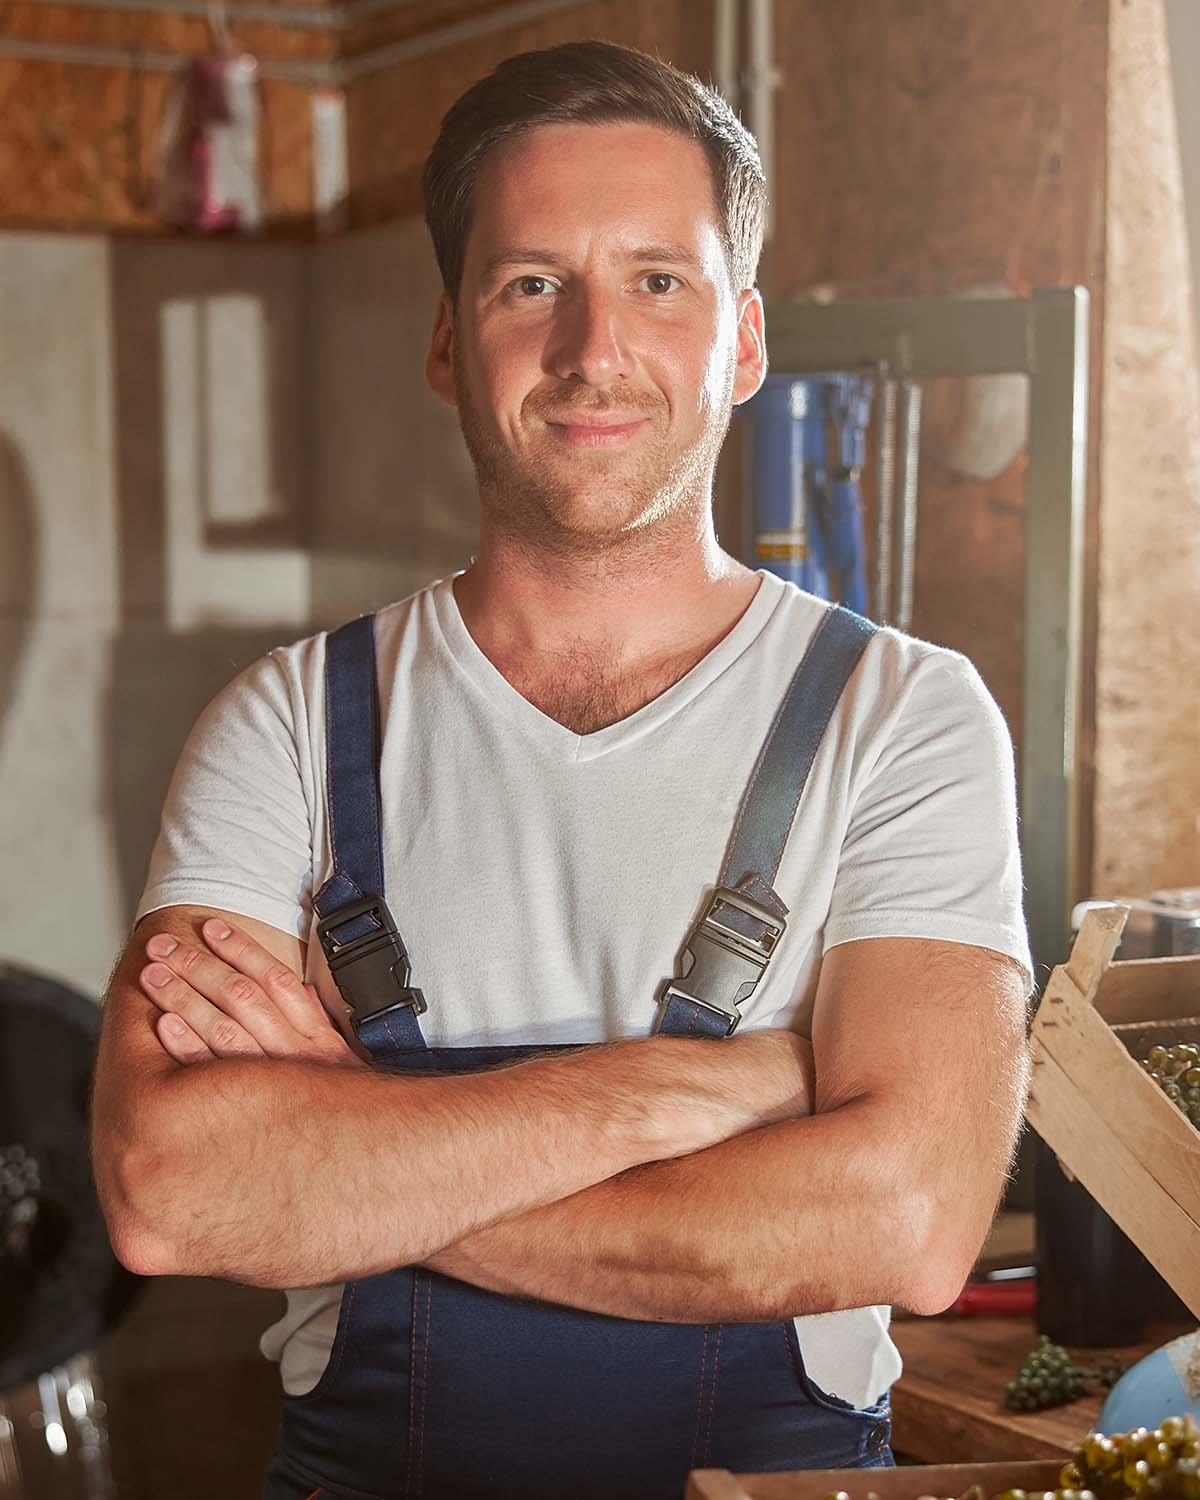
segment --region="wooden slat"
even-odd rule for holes
[[[1120,961],[1110,964],[1101,979],[1094,1002],[1099,1013],[1113,1023],[1121,1023],[1167,1019],[1183,1019],[1200,1014],[1200,956],[1182,956]]]
[[[1038,1330],[1034,1316],[945,1316],[893,1318],[891,1333],[903,1360],[903,1374],[891,1390],[893,1421],[892,1446],[896,1452],[923,1463],[1056,1459],[1061,1463],[1075,1452],[1083,1436],[1096,1427],[1106,1394],[1099,1389],[1061,1406],[1033,1412],[1013,1411],[1003,1406],[1003,1389],[1037,1342]],[[1160,1324],[1147,1329],[1147,1337],[1136,1345],[1103,1349],[1069,1349],[1079,1362],[1092,1367],[1108,1356],[1130,1365],[1186,1329]]]
[[[1082,995],[1089,998],[1093,996],[1106,970],[1119,943],[1130,909],[1124,905],[1090,910],[1085,915],[1064,970]]]
[[[750,1500],[820,1500],[831,1491],[845,1491],[854,1500],[863,1500],[872,1491],[883,1500],[917,1500],[918,1496],[958,1497],[977,1482],[989,1496],[1010,1488],[1041,1492],[1058,1486],[1059,1462],[1008,1462],[1004,1463],[924,1466],[903,1466],[894,1468],[813,1470],[765,1474],[741,1474],[730,1476],[740,1488],[724,1492],[687,1489],[687,1497],[739,1500],[743,1495]]]
[[[1096,1423],[1102,1401],[1094,1394],[1061,1407],[1034,1412],[1014,1412],[1003,1405],[1003,1389],[1038,1341],[1034,1318],[952,1317],[903,1319],[892,1324],[892,1334],[905,1364],[902,1376],[892,1389],[893,1449],[923,1462],[1065,1459],[1075,1451],[1082,1436]]]
[[[1035,1067],[1027,1114],[1031,1124],[1104,1209],[1144,1253],[1198,1318],[1200,1314],[1200,1228],[1112,1128],[1113,1116],[1124,1113],[1119,1108],[1102,1114],[1054,1057],[1039,1044],[1035,1046]]]
[[[689,1475],[684,1500],[750,1500],[750,1496],[733,1474],[726,1470],[695,1470]]]
[[[1104,1132],[1116,1137],[1179,1205],[1200,1233],[1200,1132],[1144,1072],[1093,1006],[1073,993],[1070,986],[1050,987],[1032,1027],[1036,1059],[1040,1048],[1053,1057],[1104,1123]],[[1092,1190],[1080,1168],[1060,1151],[1073,1173]],[[1040,1067],[1034,1070],[1035,1088],[1039,1083],[1039,1076]]]

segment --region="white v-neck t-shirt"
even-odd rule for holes
[[[544,715],[513,688],[472,640],[446,578],[376,614],[382,721],[381,780],[386,893],[429,1007],[420,1024],[430,1047],[604,1042],[651,1032],[659,990],[720,871],[739,803],[777,706],[827,604],[766,572],[751,603],[727,635],[679,681],[633,715],[583,736]],[[775,884],[791,915],[765,976],[742,1009],[741,1029],[791,1026],[808,1036],[822,952],[840,943],[881,936],[925,937],[990,947],[1032,968],[1023,916],[1011,736],[973,665],[964,656],[884,627],[872,639],[830,723],[812,767]],[[308,942],[308,979],[327,987],[311,901],[331,870],[325,794],[324,683],[325,633],[270,651],[227,686],[201,715],[179,758],[137,916],[182,902],[210,905],[256,918]],[[798,1317],[796,1327],[808,1375],[819,1388],[859,1407],[875,1402],[902,1370],[884,1305]],[[336,1330],[342,1286],[288,1290],[288,1311],[260,1339],[290,1395],[310,1391],[326,1366]]]

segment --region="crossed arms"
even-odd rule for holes
[[[993,950],[925,939],[876,938],[836,946],[823,957],[810,1045],[779,1029],[744,1033],[719,1043],[657,1036],[592,1047],[484,1073],[416,1078],[372,1071],[300,980],[305,952],[299,941],[262,923],[197,907],[169,907],[143,920],[117,967],[105,1009],[93,1098],[92,1148],[99,1193],[117,1255],[142,1274],[210,1275],[276,1288],[344,1281],[417,1261],[480,1286],[640,1320],[755,1321],[885,1302],[932,1314],[956,1298],[991,1223],[1010,1163],[1027,1090],[1026,993],[1018,964]],[[180,1041],[166,1027],[175,1014],[189,1023]],[[227,917],[232,934],[218,939],[212,917]]]

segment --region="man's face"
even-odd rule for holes
[[[427,369],[432,388],[459,407],[463,433],[477,472],[485,515],[499,526],[563,553],[591,553],[611,547],[670,517],[692,530],[710,505],[712,475],[733,407],[757,391],[765,372],[761,299],[751,289],[734,296],[718,230],[710,172],[702,148],[682,135],[644,124],[544,126],[490,155],[478,179],[457,312],[441,299]]]

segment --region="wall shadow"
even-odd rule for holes
[[[266,566],[282,546],[298,552],[307,538],[311,427],[305,412],[303,247],[114,241],[110,250],[118,552],[118,627],[114,636],[104,735],[107,789],[123,910],[130,920],[141,892],[164,798],[180,749],[199,711],[224,684],[269,648],[307,634],[307,585],[273,619],[269,584],[205,604],[206,579],[217,585],[231,567],[253,580],[256,557]],[[263,480],[275,499],[274,515],[252,505],[243,528],[210,506],[215,458],[213,393],[235,412],[244,393],[246,425],[266,424],[257,441],[265,458]],[[182,309],[184,325],[203,328],[194,315],[220,299],[245,298],[261,304],[262,344],[258,368],[211,366],[212,350],[198,338],[191,368],[176,347],[166,356],[170,311]],[[172,594],[188,596],[182,614]]]
[[[37,594],[36,577],[38,534],[32,484],[27,464],[17,444],[9,435],[0,430],[0,539],[0,616],[6,624],[4,645],[0,653],[0,735],[15,693],[26,642],[31,628]]]

